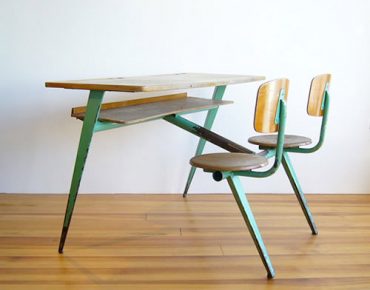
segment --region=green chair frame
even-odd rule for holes
[[[276,275],[268,253],[257,225],[241,182],[239,176],[262,178],[270,176],[276,172],[283,160],[284,147],[284,140],[286,124],[286,118],[287,110],[286,105],[287,89],[280,89],[275,116],[275,123],[278,128],[277,144],[276,148],[261,152],[259,155],[266,155],[263,157],[268,158],[275,156],[274,164],[267,170],[263,171],[244,170],[238,171],[213,171],[203,170],[207,172],[211,172],[214,180],[220,181],[226,178],[249,231],[257,249],[267,273],[267,277],[270,279]],[[284,79],[288,85],[288,80]],[[254,155],[250,155],[252,159]],[[196,156],[192,160],[198,157]],[[191,160],[191,164],[194,165]],[[264,85],[263,83],[260,88]]]
[[[309,148],[295,147],[287,148],[283,148],[282,164],[288,178],[296,196],[304,214],[313,235],[318,235],[318,230],[309,207],[303,191],[289,156],[289,153],[302,153],[306,154],[315,152],[321,148],[324,142],[326,132],[330,100],[329,91],[330,75],[319,75],[312,79],[311,86],[311,90],[314,82],[316,78],[325,77],[329,78],[325,84],[322,97],[320,112],[319,116],[322,116],[321,128],[318,142],[313,146]],[[263,146],[259,146],[259,149],[266,150],[268,156],[275,150]],[[307,109],[308,114],[312,115],[309,111],[309,104],[310,100],[309,98]]]

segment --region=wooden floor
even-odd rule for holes
[[[163,290],[194,289],[254,289],[370,289],[370,195],[312,195],[308,198],[319,229],[319,236],[312,236],[294,195],[251,195],[249,198],[277,274],[275,280],[267,280],[265,271],[236,205],[231,195],[190,195],[186,200],[179,195],[80,195],[63,255],[57,254],[57,249],[67,196],[63,195],[0,195],[0,289],[35,289],[39,290],[54,289],[159,289]]]

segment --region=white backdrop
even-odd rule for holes
[[[314,75],[329,72],[333,75],[331,89],[332,101],[326,142],[322,150],[314,154],[291,156],[303,187],[307,193],[370,193],[370,187],[370,43],[370,1],[321,0],[313,1],[180,0],[82,1],[13,0],[0,2],[0,86],[1,90],[0,121],[0,192],[17,193],[64,193],[68,191],[82,122],[69,117],[71,107],[86,104],[87,91],[52,89],[44,88],[44,81],[58,80],[142,75],[181,72],[235,73],[265,75],[268,79],[287,76],[291,81],[287,131],[312,136],[316,142],[319,132],[320,120],[308,117],[305,112],[309,82]],[[195,151],[197,138],[161,120],[99,133],[94,136],[81,185],[81,193],[177,193],[183,190],[189,168],[188,161]],[[256,91],[260,82],[229,86],[224,99],[234,100],[236,104],[221,107],[213,129],[239,143],[247,146],[247,138],[253,134],[252,119]],[[267,179],[242,179],[248,192],[292,192],[281,169],[277,175]],[[215,183],[209,174],[197,172],[190,192],[229,192],[226,182]],[[211,89],[202,89],[191,92],[196,96],[211,96]],[[201,113],[191,116],[193,121],[202,122],[205,115]],[[218,151],[215,147],[207,145],[205,152]]]

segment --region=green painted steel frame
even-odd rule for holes
[[[275,154],[275,162],[273,166],[267,171],[263,172],[245,171],[237,173],[242,176],[261,177],[261,178],[266,177],[275,173],[281,163],[283,150],[283,146],[278,146],[277,149],[267,149],[264,152],[260,152],[259,155],[263,155],[267,158],[271,158]],[[285,94],[286,93],[283,88],[280,92],[278,105],[275,118],[275,123],[279,124],[279,128],[283,126],[283,131],[285,131],[285,126],[286,122],[285,118],[286,114],[286,104],[284,100]],[[196,168],[192,166],[190,171],[184,192],[182,196],[186,197],[191,183],[195,173]],[[207,129],[210,129],[212,125],[217,112],[216,110],[214,114],[215,115],[211,114],[212,110],[210,110],[206,118],[205,125],[203,126]],[[196,156],[202,154],[205,144],[206,140],[200,139],[195,155]],[[216,99],[222,99],[224,92],[225,88],[219,92],[216,86],[213,98]],[[285,137],[279,134],[278,140],[278,144]],[[221,173],[221,179],[223,175],[227,176],[228,174],[226,171]],[[281,110],[281,106],[284,106],[284,110]],[[280,123],[280,117],[284,118]],[[249,153],[254,153],[253,151],[249,150]],[[278,131],[281,132],[281,130]]]
[[[287,115],[286,103],[284,99],[280,97],[278,108],[279,116],[275,119],[279,120],[279,126],[276,149],[272,149],[267,151],[267,157],[272,157],[274,153],[275,158],[274,163],[271,168],[265,171],[254,171],[250,170],[246,171],[237,171],[233,172],[234,175],[261,178],[267,177],[275,173],[278,169],[281,163],[283,158],[284,146],[284,140],[286,124],[286,113]]]
[[[268,253],[259,230],[252,211],[246,196],[245,192],[238,176],[232,174],[227,177],[228,183],[242,215],[253,240],[267,272],[267,277],[270,279],[275,276],[275,272]]]
[[[218,108],[214,108],[216,109],[209,110],[206,117],[204,125],[204,128],[209,129],[211,129],[218,111]],[[183,197],[186,197],[187,194],[195,173],[196,169],[194,166],[192,166],[189,173],[185,188],[183,193]],[[224,93],[226,89],[226,86],[216,86],[212,97],[213,100],[221,100],[223,97]],[[201,155],[203,151],[205,146],[206,140],[202,138],[201,138],[198,143],[197,148],[195,154],[195,156]]]
[[[200,138],[222,148],[231,152],[254,153],[254,152],[244,147],[209,130],[178,115],[170,115],[162,118],[172,124],[183,129],[190,133],[195,135]]]
[[[254,171],[250,170],[246,171],[232,171],[234,172],[226,171],[218,171],[213,174],[213,178],[217,181],[228,178],[230,176],[243,176],[259,178],[264,178],[269,176],[275,173],[278,169],[283,159],[283,154],[284,150],[283,146],[284,142],[284,137],[286,125],[286,103],[284,99],[280,99],[278,106],[278,117],[275,119],[280,121],[279,122],[278,140],[276,149],[267,149],[257,155],[263,156],[268,159],[275,156],[275,160],[273,165],[269,169],[265,171]]]
[[[318,235],[318,230],[313,218],[312,214],[307,201],[305,197],[298,178],[290,159],[288,153],[312,153],[320,149],[323,144],[325,138],[327,125],[328,115],[330,104],[330,97],[328,91],[328,86],[326,84],[322,104],[323,113],[320,134],[319,140],[317,144],[310,148],[302,148],[298,147],[290,148],[284,148],[282,163],[284,169],[303,212],[313,235]],[[268,151],[272,151],[272,149],[266,148],[260,145],[260,148]]]
[[[330,103],[330,98],[329,94],[327,90],[327,85],[326,88],[324,92],[324,96],[322,104],[323,109],[323,113],[321,126],[320,135],[318,143],[314,146],[310,148],[298,148],[300,147],[293,148],[289,148],[283,149],[288,152],[301,153],[312,153],[320,149],[323,144],[325,138],[327,125],[328,116]]]
[[[302,153],[310,153],[319,149],[322,145],[325,136],[329,103],[329,95],[326,89],[323,104],[323,117],[319,141],[313,148],[283,148],[286,123],[286,104],[283,97],[284,91],[280,92],[280,97],[275,121],[279,123],[278,140],[277,145],[275,149],[267,148],[261,148],[266,150],[257,154],[270,158],[275,156],[275,161],[272,167],[266,171],[213,172],[213,176],[215,180],[219,181],[226,178],[251,235],[268,274],[268,278],[273,278],[275,273],[268,254],[252,212],[238,176],[245,176],[261,178],[269,176],[276,172],[281,163],[282,163],[308,222],[311,228],[313,234],[317,234],[317,230],[297,177],[288,155],[288,152]],[[82,128],[74,169],[59,246],[59,253],[62,253],[70,224],[86,159],[93,134],[95,132],[121,127],[125,125],[108,122],[97,121],[102,101],[105,91],[90,91],[86,112]],[[201,137],[198,130],[201,127],[187,120],[175,115],[162,118],[200,137],[196,153],[197,156],[202,153],[207,140]],[[215,119],[218,108],[209,110],[204,125],[205,129],[210,129]],[[227,86],[220,86],[215,88],[213,96],[213,100],[221,100]],[[192,167],[189,174],[184,194],[186,196],[196,169]],[[244,148],[236,150],[249,150]]]
[[[284,138],[286,123],[286,104],[283,95],[283,90],[280,94],[276,118],[276,122],[279,123],[278,142],[276,149],[269,149],[259,153],[267,158],[275,157],[275,161],[272,167],[266,171],[257,171],[217,172],[213,174],[215,180],[220,180],[226,178],[230,187],[260,256],[268,274],[268,278],[273,278],[275,273],[267,251],[247,199],[241,183],[238,176],[262,177],[266,177],[275,173],[282,161],[287,173],[292,172],[289,177],[293,187],[297,184],[297,191],[301,192],[297,178],[292,167],[288,156],[283,150]],[[93,134],[95,132],[117,128],[126,125],[107,122],[97,121],[102,101],[105,91],[90,91],[85,117],[83,123],[70,190],[66,210],[59,247],[59,253],[62,253],[70,224],[86,159]],[[205,123],[203,128],[196,124],[177,115],[163,117],[163,119],[201,138],[196,151],[196,155],[201,155],[207,140],[200,133],[200,129],[207,130],[211,128],[217,113],[218,108],[208,110],[208,112]],[[222,99],[226,86],[215,87],[213,99],[218,100]],[[255,153],[235,143],[227,150],[231,148],[237,152],[242,152]],[[188,179],[184,195],[185,196],[189,187],[196,169],[192,166]],[[306,208],[306,202],[302,192],[300,200],[302,209]],[[322,129],[322,136],[325,132],[326,117],[325,113]],[[313,220],[309,211],[306,215],[308,221]],[[328,96],[325,100],[325,104],[329,102]],[[224,138],[212,132],[208,132],[216,135],[221,138]],[[326,104],[323,110],[327,111]],[[220,143],[214,143],[220,146]],[[314,223],[312,229],[315,229]],[[217,173],[222,174],[217,176]]]
[[[92,90],[90,92],[85,115],[83,122],[77,154],[68,199],[59,246],[59,253],[62,253],[68,232],[81,180],[85,164],[93,134],[97,132],[128,126],[128,125],[109,122],[103,122],[98,120],[98,118],[104,94],[104,91],[96,91]],[[208,112],[205,122],[204,128],[185,119],[179,117],[178,115],[163,117],[163,119],[178,126],[199,137],[201,137],[198,146],[197,151],[198,155],[202,153],[206,140],[204,136],[200,136],[200,130],[204,132],[211,128],[217,113],[219,107],[211,109],[204,109],[209,111]],[[247,149],[208,130],[207,134],[213,134],[226,144],[231,148],[235,147],[234,150],[245,152],[254,152]],[[212,99],[216,100],[221,100],[227,86],[219,86],[215,88]],[[190,185],[195,169],[192,169],[188,179]],[[194,112],[183,112],[182,115]],[[193,129],[198,128],[199,130]]]
[[[299,181],[292,164],[289,157],[288,152],[285,151],[283,154],[283,158],[282,163],[291,185],[297,198],[303,212],[313,235],[317,235],[318,231],[316,226],[311,212],[306,199],[300,185]]]
[[[59,246],[59,253],[63,252],[64,245],[67,235],[73,212],[81,180],[82,175],[84,168],[94,130],[95,124],[99,114],[102,101],[104,95],[104,91],[90,91],[86,112],[83,124],[76,158],[68,200],[65,215],[61,236]]]
[[[245,176],[261,178],[270,176],[276,172],[283,160],[285,131],[286,125],[286,117],[287,111],[286,104],[284,97],[285,92],[282,90],[280,94],[275,121],[279,126],[278,132],[277,145],[275,149],[269,150],[263,152],[265,156],[270,157],[275,156],[275,161],[271,168],[265,171],[255,171],[251,170],[241,171],[221,171],[213,172],[213,177],[216,181],[220,181],[223,179],[227,179],[227,180],[244,219],[255,244],[261,259],[266,269],[268,278],[272,278],[275,276],[275,272],[257,225],[254,218],[241,183],[238,176]]]
[[[310,228],[313,235],[317,235],[318,231],[311,212],[295,171],[289,157],[288,152],[297,153],[312,153],[320,149],[322,146],[325,138],[327,125],[328,116],[330,104],[330,97],[328,91],[328,84],[326,84],[322,104],[323,113],[320,134],[319,140],[317,144],[310,148],[298,148],[300,147],[292,148],[288,148],[284,149],[283,163],[284,169],[287,175],[305,216]]]

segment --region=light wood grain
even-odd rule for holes
[[[231,194],[223,195],[192,195],[185,199],[180,195],[79,195],[64,255],[57,254],[58,240],[63,219],[67,195],[2,195],[0,197],[0,289],[52,290],[57,289],[142,289],[154,290],[194,289],[266,289],[292,290],[301,289],[370,289],[370,195],[307,195],[319,229],[319,236],[312,236],[294,195],[248,195],[251,205],[277,272],[275,280],[267,280],[257,252]]]
[[[254,136],[249,138],[248,141],[249,142],[253,144],[265,147],[272,148],[276,147],[277,143],[277,135],[275,134],[273,135],[264,135]],[[308,145],[312,143],[312,139],[303,136],[293,135],[285,135],[284,140],[284,148],[290,148],[303,146]]]
[[[257,98],[255,110],[254,125],[255,131],[263,133],[268,133],[277,132],[278,128],[278,124],[275,124],[275,119],[277,110],[277,106],[279,99],[280,92],[283,88],[285,91],[285,99],[286,101],[288,96],[289,80],[287,79],[277,79],[265,83],[260,86],[257,94]]]
[[[177,74],[170,74],[132,77],[105,78],[101,79],[74,80],[70,81],[46,82],[44,86],[49,87],[71,89],[94,90],[114,91],[137,92],[145,92],[171,90],[196,88],[205,87],[209,87],[258,81],[266,79],[262,76],[244,75],[193,73],[179,73]]]
[[[233,171],[250,170],[262,167],[267,165],[269,161],[265,158],[257,155],[252,154],[238,153],[213,153],[209,154],[205,154],[193,157],[190,161],[191,165],[205,170],[212,171]]]
[[[158,95],[158,92],[154,97],[152,93],[142,93],[130,94],[137,97],[136,99],[132,99],[123,101],[104,103],[101,106],[101,111],[104,110],[113,109],[117,108],[130,106],[156,102],[170,100],[182,99],[187,97],[187,92],[181,93],[176,93],[164,95]],[[71,115],[73,117],[79,117],[86,112],[86,106],[76,107],[72,108]]]
[[[189,97],[185,98],[181,97],[176,99],[162,100],[153,102],[137,104],[104,110],[100,112],[98,119],[103,122],[111,122],[121,124],[129,125],[142,122],[156,119],[173,114],[186,113],[210,109],[218,107],[221,105],[229,104],[233,101],[225,101],[208,99]],[[75,118],[83,119],[85,113],[75,114]]]
[[[308,101],[307,109],[307,113],[312,116],[321,116],[323,115],[322,104],[325,88],[327,83],[329,86],[331,79],[331,75],[329,74],[323,74],[317,76],[313,78],[311,83]]]

